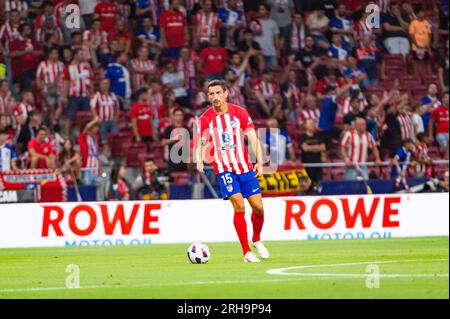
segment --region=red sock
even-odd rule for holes
[[[263,227],[264,221],[264,213],[257,213],[253,212],[251,216],[251,220],[253,225],[253,235],[252,239],[253,243],[260,241],[260,235]]]
[[[249,246],[247,232],[247,225],[245,219],[245,213],[243,212],[235,212],[234,217],[234,225],[242,247],[244,256],[248,251],[252,251],[251,250]]]

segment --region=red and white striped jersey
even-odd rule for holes
[[[372,136],[369,132],[365,132],[365,133],[361,135],[354,129],[346,132],[343,137],[341,144],[343,146],[346,148],[346,153],[350,160],[354,163],[363,163],[367,162],[368,156],[368,148],[372,149],[376,147],[376,143]]]
[[[187,62],[180,58],[177,63],[177,71],[182,72],[183,72],[185,76],[186,77],[184,78],[189,80],[189,88],[191,89],[195,89],[195,85],[196,73],[195,64],[198,58],[193,55],[192,54],[191,59],[190,58]]]
[[[13,113],[15,117],[21,116],[25,121],[28,117],[28,114],[34,110],[32,109],[34,109],[32,105],[23,103],[20,103],[15,106],[13,110]]]
[[[36,77],[44,81],[45,85],[46,84],[54,83],[60,80],[65,68],[65,65],[60,61],[52,62],[48,60],[44,60],[46,61],[42,61],[39,65],[36,73]]]
[[[417,143],[414,156],[415,158],[416,159],[425,161],[430,160],[430,157],[428,153],[428,148],[426,144],[418,143]],[[428,173],[428,168],[427,164],[417,163],[415,167],[415,171],[417,175],[424,175]]]
[[[0,42],[5,46],[3,47],[8,48],[8,44],[10,40],[16,39],[20,39],[21,36],[18,29],[18,26],[12,26],[9,22],[5,22],[0,29]]]
[[[8,114],[12,114],[9,112],[12,112],[14,107],[12,106],[15,104],[15,100],[13,96],[11,95],[7,95],[5,96],[0,96],[0,113]]]
[[[220,25],[220,21],[218,16],[216,12],[211,12],[207,13],[203,11],[199,11],[195,16],[194,23],[197,31],[198,41],[201,42],[209,42],[212,35],[217,35]]]
[[[106,31],[96,30],[91,29],[89,30],[84,31],[83,36],[83,41],[91,43],[91,42],[97,47],[108,43],[108,34]]]
[[[160,93],[155,93],[150,95],[149,98],[149,103],[151,106],[152,111],[154,118],[158,118],[159,119],[165,116],[163,93],[159,92]]]
[[[95,170],[99,170],[99,146],[97,141],[95,137],[81,133],[78,137],[78,143],[80,146],[80,150],[82,158],[82,168],[89,168]]]
[[[66,66],[64,73],[64,80],[69,81],[69,96],[88,97],[92,83],[93,74],[90,65],[87,63],[75,63],[73,62]]]
[[[150,60],[146,60],[144,61],[137,58],[131,60],[131,77],[133,90],[137,90],[143,87],[144,87],[145,83],[144,74],[138,72],[145,72],[156,71],[156,66],[154,61]]]
[[[28,5],[26,1],[22,0],[5,0],[4,3],[4,10],[5,12],[9,12],[13,10],[20,12],[27,10],[28,10]]]
[[[209,108],[199,119],[197,123],[197,137],[194,143],[198,143],[200,138],[204,139],[210,144],[206,149],[206,156],[205,161],[212,164],[216,174],[227,172],[232,172],[236,174],[244,174],[253,169],[253,165],[249,159],[248,153],[244,143],[244,134],[247,130],[255,128],[253,121],[247,111],[243,108],[234,104],[228,103],[228,110],[223,114],[217,114],[213,107]]]
[[[273,97],[274,94],[278,92],[277,88],[279,87],[276,84],[268,82],[266,82],[262,80],[255,85],[255,91],[258,91],[262,93],[262,95],[267,99],[265,100],[271,101]]]
[[[111,93],[107,94],[103,94],[100,92],[96,92],[94,96],[90,101],[91,108],[95,110],[101,122],[108,121],[114,121],[115,116],[119,110],[119,102],[115,94],[111,92]]]
[[[228,102],[237,105],[245,105],[245,100],[240,87],[236,82],[232,85],[228,85],[227,90],[228,88]]]
[[[397,119],[400,125],[401,134],[402,140],[409,138],[411,138],[413,134],[412,119],[412,115],[409,113],[405,113],[403,114],[399,114],[397,115]]]
[[[300,120],[303,122],[309,119],[311,119],[316,123],[316,127],[317,126],[320,116],[320,109],[318,108],[312,109],[308,109],[304,108],[306,109],[301,110],[300,115]]]
[[[345,115],[349,113],[350,113],[351,109],[350,102],[351,99],[352,98],[348,97],[342,101],[343,102],[339,104],[341,108],[341,112]],[[360,101],[360,111],[364,111],[364,110],[367,106],[367,101],[364,99]]]

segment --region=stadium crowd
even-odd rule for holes
[[[431,164],[433,159],[448,159],[449,123],[449,81],[448,1],[283,0],[248,1],[230,0],[91,0],[87,1],[67,0],[0,0],[0,171],[30,168],[58,168],[67,173],[67,178],[77,180],[86,185],[94,185],[103,166],[113,165],[113,159],[124,160],[112,169],[109,199],[142,198],[162,191],[157,179],[158,169],[166,169],[174,181],[180,181],[194,171],[191,165],[175,163],[167,156],[175,145],[189,144],[196,118],[210,105],[207,98],[207,82],[214,79],[223,79],[228,87],[230,102],[247,108],[258,128],[280,128],[260,135],[273,161],[280,165],[299,163],[345,162],[347,166],[328,170],[318,167],[306,167],[314,186],[322,179],[355,179],[359,176],[384,178],[402,176],[407,161],[414,176],[442,177],[447,167],[438,169]],[[126,182],[125,167],[143,168],[135,183]],[[371,161],[380,166],[374,169],[358,164]],[[384,160],[393,160],[392,168],[380,165]],[[377,11],[366,10],[367,5],[377,5]],[[79,11],[71,9],[70,4],[79,4]]]

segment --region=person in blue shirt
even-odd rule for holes
[[[123,51],[118,57],[116,63],[109,64],[104,74],[104,76],[110,79],[111,87],[111,92],[115,93],[119,99],[124,109],[128,109],[130,105],[131,89],[130,79],[130,75],[128,70],[125,66],[128,60],[128,55]]]
[[[340,134],[340,130],[335,127],[335,122],[336,114],[338,109],[337,100],[338,99],[345,94],[352,88],[353,84],[352,80],[348,80],[348,83],[340,89],[330,85],[325,87],[325,97],[322,102],[322,105],[320,114],[318,127],[321,133],[320,134],[323,141],[329,146],[333,138],[337,139]]]
[[[334,34],[332,38],[332,43],[328,50],[328,55],[331,57],[336,58],[341,61],[342,61],[346,60],[348,55],[349,55],[349,51],[345,43],[343,43],[341,36],[337,34]]]
[[[339,35],[344,42],[345,43],[350,46],[354,44],[352,39],[354,30],[353,29],[353,21],[346,17],[347,12],[345,4],[340,4],[337,9],[335,17],[332,18],[330,24],[333,34]]]
[[[149,47],[150,53],[154,55],[162,46],[161,41],[161,36],[159,28],[153,24],[153,21],[151,17],[144,17],[141,25],[136,32],[137,38],[141,41],[141,45]]]
[[[160,13],[159,4],[159,0],[136,0],[136,15],[140,21],[138,22],[142,22],[145,17],[150,17],[154,22],[155,20],[155,25],[159,24],[157,23],[159,19]]]
[[[411,160],[415,148],[415,144],[412,139],[408,138],[402,142],[402,147],[398,150],[396,154],[392,160],[391,178],[406,178],[407,166],[404,165],[412,165]]]
[[[366,87],[370,85],[370,83],[368,80],[368,75],[365,69],[361,67],[358,67],[356,58],[352,56],[349,55],[347,58],[347,64],[342,73],[346,77],[351,79],[355,79],[361,81],[361,86]]]
[[[7,172],[13,170],[17,170],[16,162],[17,156],[16,158],[16,153],[14,149],[11,145],[7,144],[6,143],[7,135],[7,131],[5,130],[0,130],[0,172]]]
[[[243,28],[243,21],[241,13],[237,9],[237,0],[227,0],[225,5],[218,9],[217,13],[221,22],[221,36],[220,38],[221,46],[227,47],[236,43],[235,39],[237,39],[236,35],[236,31]]]
[[[429,121],[431,117],[431,114],[435,108],[439,107],[442,103],[438,96],[438,88],[436,84],[430,84],[428,88],[428,94],[421,99],[421,104],[424,109],[424,112],[422,116],[423,123],[425,128],[427,128],[429,124]]]

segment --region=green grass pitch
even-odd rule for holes
[[[243,264],[239,243],[208,243],[212,254],[209,263],[202,265],[189,264],[186,254],[188,244],[167,244],[136,246],[86,247],[19,249],[0,249],[0,298],[283,298],[449,298],[449,292],[449,237],[434,237],[429,238],[376,239],[325,241],[283,241],[265,243],[271,253],[271,259],[257,264]],[[75,274],[66,272],[67,266],[73,264],[79,267],[80,288],[66,289],[66,277]],[[283,271],[289,275],[267,274],[269,269],[300,267]],[[377,268],[380,276],[376,277],[373,272]]]

